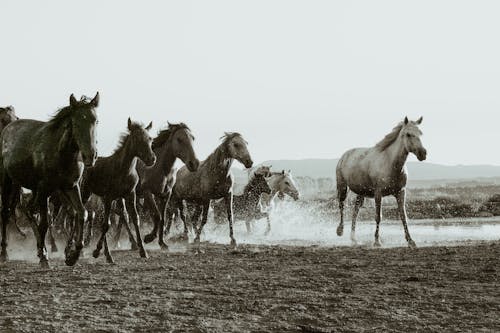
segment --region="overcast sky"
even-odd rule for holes
[[[5,1],[0,2],[0,105],[14,105],[19,117],[45,120],[59,107],[67,105],[69,95],[94,95],[97,90],[101,93],[98,130],[100,154],[109,154],[115,146],[120,132],[126,128],[127,117],[146,123],[153,120],[155,131],[167,122],[187,122],[197,138],[195,149],[202,160],[217,146],[224,131],[240,131],[249,143],[249,148],[256,163],[267,159],[336,158],[351,147],[373,145],[406,115],[414,119],[423,115],[423,141],[428,151],[428,161],[449,164],[500,164],[500,1],[290,1],[79,1]]]

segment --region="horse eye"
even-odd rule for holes
[[[407,133],[406,135],[409,139],[412,135],[410,133]]]

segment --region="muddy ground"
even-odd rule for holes
[[[172,252],[149,251],[150,259],[144,260],[132,251],[114,251],[115,265],[106,264],[104,258],[94,259],[87,255],[74,267],[66,267],[62,259],[51,259],[51,269],[42,271],[35,262],[16,260],[0,265],[0,332],[60,332],[64,331],[101,332],[154,332],[181,331],[204,332],[275,332],[292,331],[315,332],[344,331],[500,331],[500,242],[485,242],[453,247],[429,247],[412,250],[405,248],[376,249],[364,247],[297,247],[241,245],[234,252],[223,245],[202,244],[207,252],[196,255],[189,250]]]

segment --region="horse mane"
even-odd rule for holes
[[[129,136],[133,131],[138,129],[142,129],[144,125],[138,122],[132,121],[130,125],[127,129],[127,131],[120,134],[119,141],[117,145],[117,147],[114,151],[114,153],[115,153],[121,150],[124,146]]]
[[[222,140],[223,140],[222,145],[224,146],[235,137],[239,137],[243,138],[241,134],[237,132],[225,132],[223,136],[219,139]]]
[[[380,151],[384,151],[396,141],[403,127],[403,123],[401,123],[394,127],[392,131],[384,137],[381,141],[377,143],[375,147]]]
[[[244,193],[247,193],[250,189],[253,184],[253,183],[257,177],[261,177],[264,178],[263,176],[259,174],[259,175],[254,174],[249,180],[247,184],[245,186],[243,190]]]
[[[173,133],[180,129],[186,129],[189,133],[192,139],[194,140],[194,136],[191,134],[191,130],[190,129],[186,124],[181,122],[181,123],[176,124],[172,124],[168,123],[168,127],[165,129],[160,130],[157,135],[153,140],[152,144],[152,148],[153,150],[158,148],[165,144]]]
[[[5,107],[0,107],[0,112],[7,112],[12,111],[10,112],[15,112],[15,110],[13,106],[7,106]]]
[[[87,105],[90,103],[91,99],[88,97],[83,95],[80,100],[80,101],[75,102],[77,103],[73,106],[69,105],[61,108],[56,111],[48,122],[49,126],[56,126],[67,120],[70,116],[73,110],[76,108]]]

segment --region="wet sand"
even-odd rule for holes
[[[132,251],[114,251],[115,265],[106,264],[103,257],[96,259],[86,256],[74,267],[66,267],[62,259],[51,259],[51,270],[41,270],[35,262],[16,260],[0,265],[0,332],[58,331],[109,332],[153,332],[176,331],[209,332],[274,332],[291,331],[314,332],[344,331],[349,332],[378,331],[500,331],[500,242],[469,242],[453,247],[424,247],[413,250],[403,247],[377,249],[369,247],[342,247],[243,245],[232,251],[226,245],[202,243],[205,254],[194,254],[189,247],[179,247],[172,252],[149,251],[150,259],[144,260]]]

